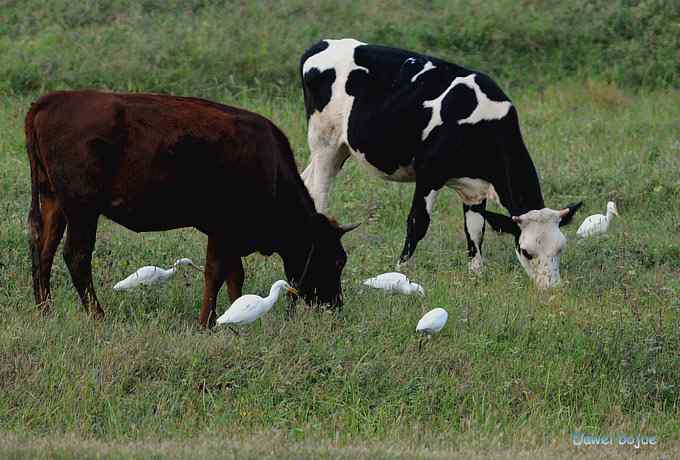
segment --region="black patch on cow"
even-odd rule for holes
[[[346,83],[346,92],[355,98],[349,118],[348,140],[351,147],[361,152],[369,163],[378,169],[388,174],[392,174],[400,167],[409,165],[417,161],[416,154],[423,150],[422,133],[430,118],[430,111],[422,108],[423,101],[436,98],[449,84],[448,78],[436,69],[425,72],[414,84],[409,80],[421,70],[428,59],[439,65],[439,60],[396,49],[367,45],[356,47],[354,59],[357,66],[364,67],[369,71],[357,69],[351,72]]]
[[[395,86],[400,86],[404,84],[412,83],[411,79],[420,72],[422,71],[425,65],[428,61],[427,59],[421,56],[413,56],[405,59],[402,64],[397,78],[395,80]]]
[[[328,69],[321,73],[317,68],[311,68],[304,76],[304,97],[307,116],[309,118],[314,111],[321,112],[331,99],[332,93],[332,85],[336,78],[336,73],[334,69]]]
[[[305,106],[307,119],[316,111],[321,112],[331,99],[332,93],[332,85],[336,78],[336,73],[334,69],[327,69],[321,73],[318,68],[312,68],[305,74],[302,73],[304,62],[312,56],[325,50],[330,45],[325,41],[321,41],[312,46],[303,54],[300,64],[300,68]]]
[[[458,120],[467,118],[475,109],[478,105],[478,101],[475,93],[473,89],[464,84],[459,83],[450,90],[444,98],[441,105],[441,117],[444,124],[435,128],[430,132],[429,137],[437,136],[438,132],[447,132],[453,129],[464,129],[470,126],[458,125]],[[432,108],[428,110],[432,113]]]

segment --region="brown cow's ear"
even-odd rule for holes
[[[356,223],[354,224],[340,224],[336,227],[341,236],[355,229],[361,225],[361,223]]]
[[[577,210],[582,206],[583,202],[582,201],[568,205],[564,208],[559,211],[561,219],[559,225],[560,226],[568,225],[571,221]]]
[[[481,213],[486,221],[489,223],[494,231],[504,233],[508,233],[518,237],[521,232],[519,227],[513,218],[500,214],[484,210]]]

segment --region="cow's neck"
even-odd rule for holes
[[[537,172],[527,150],[522,143],[519,150],[503,156],[503,163],[499,169],[497,175],[492,182],[502,204],[512,215],[518,216],[532,210],[545,208]]]
[[[278,217],[277,222],[271,226],[276,235],[277,244],[275,250],[282,258],[287,269],[301,257],[307,255],[315,238],[312,222],[316,212],[314,203],[299,175],[296,170],[288,173],[284,171],[280,172],[277,182],[276,205]]]

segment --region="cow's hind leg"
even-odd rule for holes
[[[229,297],[232,302],[242,295],[242,288],[244,280],[244,272],[242,262],[240,256],[236,255],[230,254],[223,248],[221,243],[214,237],[209,237],[204,272],[204,296],[199,318],[199,322],[203,327],[208,328],[214,326],[217,317],[216,312],[216,305],[218,294],[226,278]]]
[[[334,180],[350,154],[349,150],[340,140],[336,124],[330,121],[321,118],[320,114],[313,114],[310,119],[308,127],[308,140],[310,151],[310,162],[303,172],[302,177],[314,201],[318,212],[325,213],[328,208],[329,194]]]
[[[470,259],[468,266],[470,271],[477,273],[481,272],[483,264],[482,251],[482,246],[485,227],[485,221],[481,212],[485,210],[486,200],[477,205],[463,205],[464,217],[464,226],[468,249],[468,255]]]
[[[85,218],[69,219],[66,239],[63,252],[65,261],[68,268],[74,285],[79,295],[84,308],[94,317],[100,319],[104,317],[104,312],[96,296],[93,284],[91,262],[96,236],[98,215]]]
[[[46,313],[49,309],[51,298],[50,285],[51,271],[54,255],[63,235],[66,224],[64,215],[54,195],[49,190],[43,190],[32,204],[28,219],[29,231],[29,246],[31,254],[32,267],[33,287],[36,304]]]

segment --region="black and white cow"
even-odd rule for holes
[[[311,152],[310,163],[302,175],[320,213],[327,210],[329,192],[334,178],[351,154],[371,172],[386,180],[417,183],[407,223],[407,235],[399,263],[406,262],[427,232],[436,195],[444,185],[456,190],[462,199],[471,270],[478,271],[482,266],[482,243],[486,219],[495,230],[515,235],[517,257],[529,275],[539,287],[549,288],[559,282],[559,258],[567,241],[558,227],[570,222],[581,202],[556,211],[545,207],[536,171],[522,138],[516,110],[506,95],[488,76],[435,58],[403,50],[366,44],[353,39],[322,40],[305,52],[301,60],[301,76],[308,122],[308,140]],[[495,197],[512,217],[485,211],[487,197]]]

